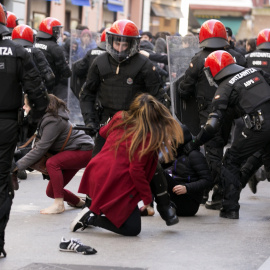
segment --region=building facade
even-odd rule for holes
[[[19,20],[19,23],[24,23],[30,25],[33,29],[38,29],[39,24],[43,18],[50,16],[59,19],[64,26],[64,30],[69,31],[76,28],[79,24],[88,26],[91,31],[97,32],[104,27],[109,27],[116,19],[129,19],[135,22],[139,29],[152,32],[154,34],[161,31],[165,31],[171,34],[179,33],[183,36],[189,32],[197,33],[203,21],[214,18],[222,21],[225,25],[230,27],[237,39],[256,37],[259,31],[264,28],[269,28],[270,10],[269,0],[227,0],[226,2],[213,0],[57,0],[53,1],[49,0],[0,0],[0,3],[4,4],[8,10],[14,12]]]

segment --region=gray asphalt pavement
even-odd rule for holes
[[[164,269],[207,270],[265,270],[270,269],[270,215],[269,211],[270,199],[270,183],[266,181],[259,183],[257,194],[253,195],[248,187],[243,190],[240,201],[241,205],[239,220],[231,220],[220,218],[217,211],[208,210],[202,205],[195,217],[180,218],[180,222],[176,225],[168,227],[156,211],[154,217],[142,217],[142,231],[138,237],[126,237],[117,235],[99,228],[91,228],[73,233],[69,231],[70,224],[80,210],[72,208],[66,205],[66,211],[58,215],[41,215],[38,211],[52,204],[52,200],[45,195],[47,180],[42,180],[42,176],[37,172],[28,173],[28,179],[20,181],[20,187],[16,194],[9,222],[6,231],[6,245],[7,257],[0,260],[0,270],[65,269],[82,270],[92,269],[96,270],[115,269],[146,269],[157,270]],[[80,238],[83,243],[95,248],[98,252],[94,255],[83,255],[71,252],[62,252],[58,250],[59,245],[62,235],[66,238]],[[77,192],[82,172],[81,170],[68,186],[71,191]]]

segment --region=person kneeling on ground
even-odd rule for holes
[[[87,207],[82,210],[72,222],[70,228],[74,232],[81,228],[82,230],[91,225],[103,228],[121,235],[130,236],[135,236],[139,234],[141,230],[141,215],[137,203],[142,200],[144,204],[144,208],[147,208],[152,201],[152,195],[150,187],[150,182],[156,170],[158,159],[158,152],[162,152],[166,161],[172,160],[176,152],[178,145],[183,142],[183,133],[181,127],[178,123],[171,115],[168,109],[149,94],[140,94],[132,103],[128,111],[120,111],[115,114],[109,123],[101,128],[99,134],[107,140],[101,151],[90,161],[85,170],[78,192],[89,195],[92,199],[90,210]]]
[[[168,192],[169,192],[171,201],[175,204],[176,208],[176,214],[179,216],[194,216],[197,212],[201,203],[203,195],[203,191],[207,188],[211,187],[213,181],[211,175],[205,156],[200,152],[199,148],[194,150],[187,154],[185,154],[184,149],[185,145],[180,145],[177,150],[178,154],[176,159],[171,167],[165,170],[168,187]],[[192,140],[192,136],[187,127],[186,126],[182,126],[184,133],[184,144],[185,144]]]
[[[39,123],[37,131],[36,142],[32,150],[26,154],[23,158],[19,159],[16,163],[17,168],[23,170],[28,168],[42,158],[45,153],[49,152],[55,154],[47,160],[46,165],[50,180],[48,184],[46,192],[47,196],[55,199],[53,205],[40,211],[41,214],[57,214],[65,212],[64,201],[67,201],[70,206],[77,207],[81,207],[84,205],[84,201],[68,190],[64,189],[64,188],[71,180],[79,170],[86,167],[92,156],[92,151],[94,143],[91,137],[87,135],[82,131],[72,129],[72,124],[69,120],[68,114],[68,110],[64,101],[49,93],[49,104],[45,113]],[[28,101],[26,96],[24,108],[28,106]]]

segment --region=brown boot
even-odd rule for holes
[[[17,173],[12,173],[11,175],[13,187],[14,190],[18,190],[19,188],[19,184],[17,176]]]

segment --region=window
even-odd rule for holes
[[[39,28],[39,26],[42,20],[46,18],[46,14],[45,13],[33,12],[33,17],[32,28],[38,30]]]
[[[171,24],[171,20],[167,19],[164,19],[164,26],[169,27]]]

